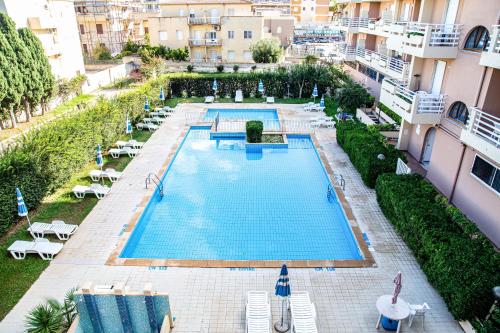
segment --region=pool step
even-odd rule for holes
[[[153,173],[149,173],[146,178],[145,181],[146,190],[151,183],[152,182],[156,185],[156,189],[158,189],[160,197],[161,200],[164,196],[163,185],[160,179]]]

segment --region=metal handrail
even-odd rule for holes
[[[342,190],[345,191],[345,180],[342,175],[343,174],[334,173],[334,178],[338,185],[339,184],[342,188]]]
[[[163,187],[163,185],[160,179],[153,173],[149,173],[146,178],[145,181],[145,185],[146,189],[148,189],[148,185],[150,185],[152,181],[156,186],[156,187],[155,191],[157,189],[159,190],[160,198],[163,198],[164,194]]]

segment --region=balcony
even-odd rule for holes
[[[480,65],[495,68],[500,70],[500,25],[494,25],[492,30],[492,34],[490,36],[490,40],[488,45],[486,49],[482,53],[480,60]]]
[[[334,53],[338,55],[342,60],[347,61],[355,61],[356,59],[356,48],[352,46],[348,46],[347,44],[343,43],[339,43],[335,45],[334,49]]]
[[[358,33],[360,28],[367,28],[369,19],[368,18],[350,17],[340,17],[333,22],[334,26],[341,30],[346,32],[347,33]]]
[[[410,63],[405,62],[400,59],[388,56],[366,49],[357,47],[356,52],[356,60],[384,74],[385,75],[400,81],[407,81],[409,72]]]
[[[413,124],[438,124],[440,121],[441,115],[444,110],[444,95],[439,95],[435,96],[422,91],[414,92],[406,88],[404,84],[395,80],[389,79],[384,79],[381,88],[380,101],[399,115],[407,122]]]
[[[220,17],[188,17],[188,24],[191,25],[219,25],[221,24],[221,20]]]
[[[337,0],[336,3],[339,4],[343,4],[356,3],[360,3],[363,1],[361,0]]]
[[[383,26],[383,30],[388,34],[387,47],[392,50],[422,58],[437,58],[452,59],[457,57],[459,41],[461,30],[461,26],[452,24],[431,24],[415,22],[394,22]]]
[[[497,163],[500,164],[500,118],[487,113],[477,108],[469,108],[469,117],[466,128],[462,130],[460,138],[462,142],[483,154]]]
[[[49,30],[56,29],[56,24],[55,26],[54,20],[51,19],[49,13],[46,13],[46,15],[39,17],[28,17],[27,19],[29,28],[32,30]]]
[[[204,46],[221,46],[222,44],[222,40],[220,39],[189,39],[189,46],[193,47]]]

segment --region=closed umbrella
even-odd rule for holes
[[[18,209],[18,216],[22,217],[26,217],[28,221],[29,226],[31,227],[30,220],[29,221],[27,206],[26,206],[24,201],[20,190],[18,189],[20,188],[16,188],[16,192]]]
[[[145,100],[144,109],[147,113],[148,112],[150,111],[150,107],[149,102],[147,97],[145,97]]]
[[[281,320],[275,323],[274,327],[275,327],[276,331],[281,332],[285,332],[289,330],[289,326],[288,321],[284,321],[285,305],[286,298],[291,295],[291,289],[289,283],[288,272],[286,264],[283,264],[281,269],[280,276],[276,284],[275,289],[275,295],[281,297],[282,297],[282,311]]]
[[[323,97],[323,94],[320,100],[320,107],[325,107],[324,95]]]
[[[262,80],[259,80],[258,89],[258,90],[263,96],[264,92],[264,86]]]
[[[160,93],[159,98],[162,102],[162,106],[164,106],[164,104],[165,96],[163,87],[160,88]]]
[[[313,90],[312,95],[314,99],[314,103],[315,102],[315,98],[319,95],[318,94],[317,84],[315,84]]]
[[[402,275],[400,271],[399,271],[395,277],[393,281],[395,285],[394,284],[394,288],[392,300],[392,304],[396,304],[397,303],[397,299],[402,287]]]
[[[97,145],[96,154],[96,164],[100,169],[102,173],[102,168],[104,163],[103,160],[100,144]],[[104,179],[105,178],[101,177],[101,178],[104,185]]]
[[[126,122],[126,126],[125,133],[130,135],[131,140],[132,138],[132,136],[133,128],[130,120],[128,115],[127,113]]]

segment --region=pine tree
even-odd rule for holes
[[[36,74],[37,79],[33,81],[33,88],[27,96],[31,111],[32,110],[41,103],[43,97],[46,95],[45,90],[46,81],[55,82],[51,70],[48,60],[44,52],[43,46],[38,38],[29,28],[22,28],[17,30],[20,37],[25,46],[29,50],[33,65],[33,73]]]
[[[19,70],[21,73],[21,85],[20,89],[21,97],[21,101],[24,106],[26,114],[26,119],[29,121],[31,117],[29,110],[29,100],[32,96],[32,93],[40,83],[40,79],[39,75],[34,68],[34,62],[28,49],[20,38],[17,30],[16,30],[14,21],[4,14],[0,12],[0,29],[10,44],[12,49],[15,53]]]
[[[4,93],[5,93],[4,97],[0,100],[0,109],[2,109],[4,113],[8,113],[11,120],[12,128],[17,126],[15,115],[13,109],[15,106],[19,105],[22,96],[23,86],[22,77],[18,67],[16,54],[15,54],[5,36],[0,29],[0,71],[2,73],[6,83]]]

